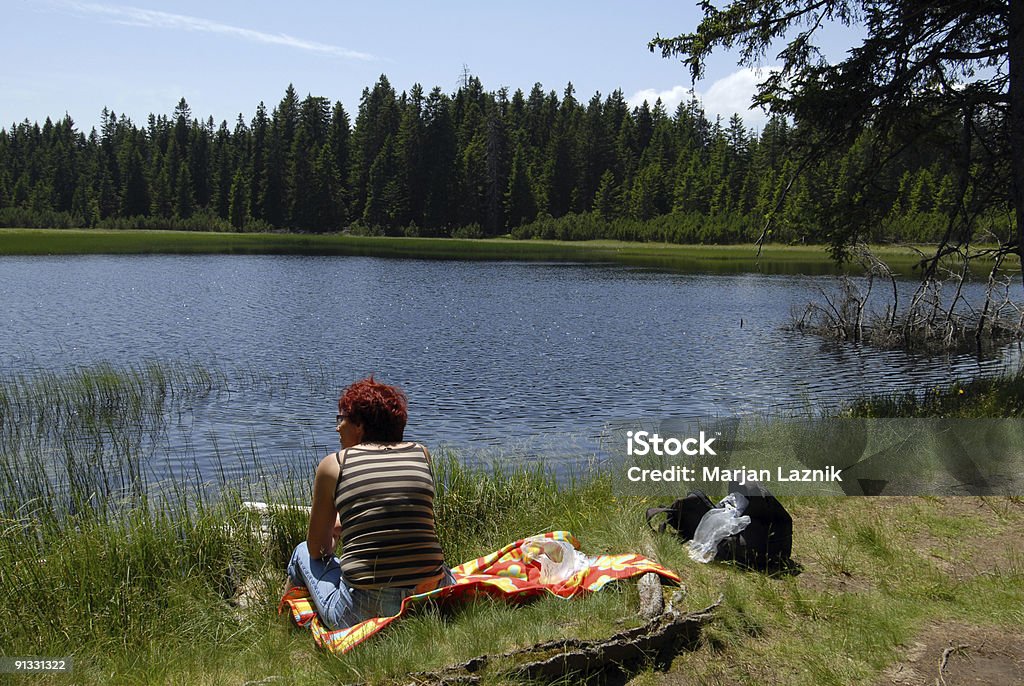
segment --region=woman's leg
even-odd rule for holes
[[[340,565],[337,557],[332,556],[323,559],[311,558],[304,540],[296,547],[286,571],[292,584],[306,587],[309,591],[314,605],[323,623],[331,629],[347,628],[361,621],[354,610],[351,590],[342,582]]]

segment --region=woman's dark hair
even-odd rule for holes
[[[346,388],[339,399],[338,406],[340,412],[362,426],[364,431],[363,440],[378,442],[397,442],[402,440],[408,416],[406,395],[400,388],[376,382],[372,376],[356,382]]]

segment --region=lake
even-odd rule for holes
[[[783,329],[793,310],[835,288],[834,278],[815,276],[681,274],[599,264],[427,261],[355,257],[265,256],[73,256],[61,257],[0,258],[0,374],[61,370],[100,363],[139,364],[152,360],[197,363],[226,374],[227,386],[173,416],[165,440],[149,461],[160,469],[236,469],[255,451],[264,465],[304,471],[338,443],[333,428],[338,393],[348,383],[370,373],[406,389],[411,403],[407,436],[435,449],[452,446],[473,461],[499,456],[566,462],[599,452],[608,426],[625,421],[809,412],[861,395],[920,388],[1002,371],[1020,358],[1015,347],[984,361],[971,356],[949,356],[937,360],[834,344]],[[905,302],[916,283],[900,282]]]

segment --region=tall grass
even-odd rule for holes
[[[65,374],[51,372],[0,378],[0,513],[37,507],[59,512],[101,508],[124,497],[139,494],[144,488],[141,459],[163,435],[168,411],[225,385],[223,377],[197,365],[148,364],[120,369],[103,364]]]

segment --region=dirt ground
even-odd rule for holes
[[[1024,637],[1000,631],[951,622],[926,626],[912,645],[908,646],[903,659],[890,666],[876,682],[877,686],[960,686],[977,685],[1024,686]]]

